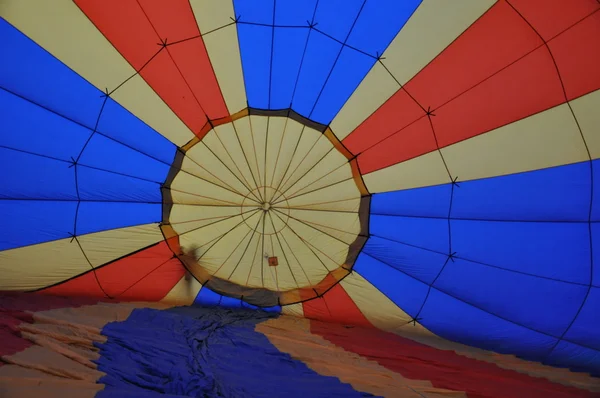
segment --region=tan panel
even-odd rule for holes
[[[385,192],[449,183],[450,181],[441,157],[439,153],[435,151],[399,164],[364,175],[363,179],[370,193]]]
[[[571,102],[571,106],[582,131],[591,154],[592,159],[600,158],[600,90],[596,90]]]
[[[322,134],[307,127],[304,130],[296,155],[291,163],[290,169],[283,181],[280,190],[285,192],[312,169],[317,168],[322,174],[324,166],[326,170],[328,166],[334,168],[327,160],[331,161],[331,158],[327,158],[328,153],[336,152],[342,158],[347,161],[332,145],[330,141]],[[303,138],[308,135],[307,139]]]
[[[136,73],[129,63],[124,59],[81,11],[73,1],[21,0],[3,0],[1,16],[103,92],[107,88],[112,90]],[[193,137],[192,133],[147,84],[137,75],[111,95],[114,99],[146,123],[177,145],[182,146]]]
[[[35,289],[51,285],[87,271],[90,267],[77,243],[70,238],[2,251],[0,253],[0,290],[24,290]]]
[[[294,209],[309,209],[325,211],[336,211],[355,212],[359,210],[361,200],[358,198],[350,198],[352,199],[330,200],[323,200],[325,201],[298,205],[289,205]]]
[[[205,28],[215,26],[211,24],[204,25],[203,21],[198,21],[198,15],[203,15],[198,13],[197,8],[197,2],[192,2],[192,6],[198,22],[209,57],[219,85],[230,114],[234,114],[245,108],[247,104],[237,33],[235,24],[220,29],[207,34],[210,30]],[[218,3],[230,3],[229,0],[219,0]],[[214,3],[218,1],[209,0]]]
[[[248,191],[241,182],[232,174],[228,172],[223,172],[225,169],[222,165],[204,145],[196,145],[187,152],[187,156],[184,157],[180,168],[184,172],[224,188],[244,195]],[[204,159],[201,163],[195,159]]]
[[[288,160],[281,157],[281,150],[283,146],[285,137],[284,130],[285,132],[287,118],[279,117],[270,117],[268,120],[268,134],[266,151],[265,155],[266,167],[266,185],[275,188],[277,187],[273,184],[276,168],[282,169],[280,168]],[[275,193],[273,189],[273,193],[267,196],[266,200],[270,201]]]
[[[255,177],[251,171],[249,163],[241,146],[237,131],[231,122],[217,127],[206,136],[203,141],[224,163],[228,165],[231,170],[237,175],[240,180],[244,182],[246,186],[254,188],[256,186]]]
[[[348,245],[336,239],[305,223],[300,222],[290,218],[288,221],[288,227],[290,228],[302,238],[302,245],[308,245],[327,267],[331,271],[337,268],[345,262],[348,252]],[[305,269],[313,264],[301,263]]]
[[[277,164],[271,179],[271,186],[277,188],[281,188],[281,183],[283,182],[284,174],[289,171],[288,167],[296,150],[305,127],[300,123],[292,119],[286,118],[283,135],[283,140],[279,149]]]
[[[169,221],[173,228],[177,234],[182,234],[194,229],[198,229],[215,224],[227,218],[238,216],[243,212],[247,214],[255,209],[251,208],[242,208],[239,206],[213,206],[191,205],[184,205],[176,204],[172,206]]]
[[[303,318],[304,316],[303,305],[300,303],[296,304],[287,305],[282,307],[282,314],[297,317]]]
[[[163,237],[157,224],[149,224],[139,226],[110,230],[84,235],[78,237],[79,244],[70,238],[7,250],[0,252],[0,273],[3,277],[0,281],[0,290],[27,290],[45,287],[65,280],[90,270],[90,265],[86,259],[95,267],[116,259],[157,242],[161,241]],[[86,252],[84,257],[81,248]]]
[[[310,281],[310,285],[315,285],[325,277],[331,269],[337,268],[337,265],[328,259],[322,259],[323,256],[308,242],[304,236],[300,235],[297,231],[293,232],[290,228],[286,228],[279,233],[283,243],[288,247],[290,252],[293,253],[293,259],[289,259],[291,264],[300,268],[300,273],[296,272],[296,275],[302,274]]]
[[[266,136],[268,120],[270,118],[263,116],[257,116],[253,115],[249,117],[250,133],[252,137],[253,141],[252,145],[255,153],[258,166],[258,175],[257,182],[261,188],[266,185],[265,181],[265,164],[266,142]]]
[[[200,179],[185,173],[179,173],[171,185],[171,193],[174,203],[187,204],[214,205],[241,205],[244,199],[243,195],[226,189],[209,182]]]
[[[163,237],[158,224],[146,224],[142,225],[105,231],[80,236],[78,239],[87,257],[94,267],[101,265],[113,260],[124,256],[135,251],[161,241]]]
[[[234,127],[237,133],[237,135],[240,141],[243,152],[248,160],[251,174],[252,172],[253,180],[258,184],[261,180],[259,169],[259,166],[255,149],[255,145],[250,124],[250,117],[244,117],[234,121]]]
[[[409,327],[412,329],[418,329],[422,332],[426,332],[426,329],[417,322],[415,326],[410,322],[412,318],[380,291],[368,281],[355,271],[339,282],[363,314],[374,326],[380,329],[396,333],[399,329]]]
[[[509,174],[539,169],[582,161],[589,159],[580,133],[567,103],[499,128],[490,132],[453,145],[442,149],[442,153],[453,176],[459,176],[461,181]]]
[[[317,190],[321,188],[347,179],[352,177],[352,169],[345,156],[336,150],[331,150],[325,157],[321,159],[307,172],[288,188],[285,194],[286,197],[292,197],[301,193]]]
[[[400,84],[404,85],[494,4],[496,0],[460,0],[452,1],[424,0],[383,54],[382,62]],[[338,138],[342,139],[348,135],[395,92],[399,89],[398,85],[381,64],[376,64],[369,73],[332,122],[330,126]]]
[[[221,0],[217,1],[211,0],[190,0],[191,5],[197,22],[201,32],[205,34],[216,29],[220,28],[225,25],[233,23],[231,18],[235,18],[233,4],[232,0]]]
[[[163,303],[175,306],[192,305],[202,286],[193,276],[186,272],[186,275],[181,278],[180,280],[161,301]]]
[[[342,199],[352,199],[359,200],[360,196],[360,193],[353,179],[351,178],[340,183],[323,188],[313,192],[310,192],[296,196],[287,200],[288,206],[293,208],[300,207],[308,207],[315,208],[316,204],[326,204],[327,208],[334,210],[341,210],[348,205],[348,202],[343,202]]]
[[[355,240],[361,229],[358,213],[335,212],[308,210],[290,210],[290,217],[307,224],[329,235],[333,236],[349,245]]]

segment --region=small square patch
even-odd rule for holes
[[[269,256],[268,261],[269,266],[278,266],[278,258],[276,257],[270,257]]]

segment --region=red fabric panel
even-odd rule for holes
[[[569,101],[600,88],[600,11],[598,11],[553,40],[548,44],[557,64]]]
[[[316,319],[339,324],[367,326],[366,327],[372,326],[340,284],[337,284],[321,297],[303,303],[304,317],[311,319]]]
[[[380,107],[372,116],[367,119],[343,141],[346,148],[356,155],[375,145],[382,142],[385,138],[389,137],[398,131],[414,122],[426,114],[413,98],[410,97],[405,90],[401,89]],[[361,164],[361,172],[366,173],[363,169]]]
[[[524,20],[503,0],[493,6],[446,49],[405,85],[405,89],[426,109],[434,109],[466,91],[536,48],[542,46],[543,42]],[[405,109],[409,100],[399,100],[396,96],[407,97],[401,89],[388,101],[396,104],[385,104],[344,140],[344,144],[354,153],[358,154],[392,133],[400,130],[424,114],[417,111],[411,104],[409,113]],[[385,131],[379,132],[378,126],[386,126]],[[372,135],[378,139],[373,141]]]
[[[88,0],[75,0],[77,4],[94,24],[133,67],[139,71],[161,48],[161,41],[166,39],[170,42],[190,38],[198,35],[197,28],[193,29],[191,25],[195,23],[190,5],[178,1],[177,7],[170,6],[160,10],[158,2],[146,2],[151,13],[147,15],[136,0],[114,0],[103,2]],[[207,122],[207,113],[199,101],[216,102],[208,106],[215,114],[208,114],[212,118],[223,117],[226,113],[222,97],[216,86],[216,80],[212,69],[208,69],[210,62],[199,37],[193,47],[196,52],[182,56],[180,51],[175,51],[176,59],[170,56],[170,46],[162,50],[140,71],[140,75],[195,134],[199,134]],[[191,62],[199,62],[192,79],[194,89],[206,86],[206,91],[197,100],[182,72],[190,73]],[[174,60],[182,62],[182,69],[180,70]],[[162,32],[156,30],[155,21]],[[156,20],[148,19],[152,15]],[[173,44],[174,48],[182,44]]]
[[[17,326],[23,322],[32,323],[33,321],[32,315],[25,311],[41,311],[54,309],[96,304],[99,300],[94,298],[84,297],[76,298],[56,297],[50,296],[41,298],[36,294],[20,294],[0,293],[0,356],[7,355],[11,355],[24,349],[32,345],[31,341],[21,338]],[[0,367],[4,363],[0,361]]]
[[[526,397],[552,398],[557,397],[593,397],[594,393],[550,382],[546,379],[533,377],[510,370],[500,368],[494,364],[473,359],[448,351],[436,349],[390,333],[371,328],[358,327],[347,329],[341,328],[337,325],[318,321],[311,321],[311,333],[319,335],[347,351],[354,352],[410,379],[428,380],[436,387],[467,392],[469,397],[493,398]]]
[[[565,98],[557,71],[550,54],[545,45],[536,50],[466,93],[445,105],[435,111],[436,116],[432,118],[435,131],[440,147],[447,146],[540,112],[565,102]]]
[[[596,0],[510,0],[510,4],[525,18],[542,37],[546,42],[555,36],[600,8],[600,3]]]
[[[437,146],[429,118],[430,117],[424,116],[400,131],[389,138],[379,143],[369,150],[359,155],[357,159],[360,167],[361,174],[365,174],[436,150]]]
[[[58,285],[42,290],[41,292],[54,295],[106,297],[98,285],[97,278],[105,292],[111,297],[121,300],[157,301],[163,298],[177,283],[185,275],[185,270],[178,259],[175,258],[165,241],[151,247],[110,263],[96,270],[96,275],[91,271]]]
[[[222,95],[207,52],[191,7],[188,0],[172,0],[167,3],[161,0],[140,0],[140,4],[160,37],[168,39],[168,43],[174,43],[180,40],[187,40],[167,47],[169,53],[208,117],[212,120],[230,116]],[[185,39],[196,37],[190,40]]]

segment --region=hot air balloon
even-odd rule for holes
[[[0,206],[3,222],[0,251],[0,395],[10,397],[52,396],[119,397],[389,396],[394,397],[590,397],[600,393],[600,194],[595,192],[600,152],[600,1],[594,0],[1,0],[0,5]]]

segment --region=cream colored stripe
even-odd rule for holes
[[[297,317],[303,318],[304,316],[303,304],[301,303],[296,303],[298,304],[294,304],[283,306],[282,309],[282,314]]]
[[[338,150],[333,149],[322,158],[318,158],[318,162],[307,173],[299,174],[300,178],[292,185],[287,189],[286,196],[288,197],[297,195],[303,193],[316,190],[347,179],[352,178],[352,169],[346,158]]]
[[[205,227],[209,227],[228,218],[238,216],[245,211],[248,215],[255,209],[251,208],[242,208],[238,206],[215,206],[187,205],[173,204],[169,218],[170,223],[177,234],[183,234],[191,230]]]
[[[345,210],[351,207],[357,208],[355,203],[349,200],[350,199],[360,202],[360,193],[353,179],[349,179],[343,182],[323,188],[313,192],[308,192],[288,199],[287,202],[279,198],[280,206],[285,206],[293,208],[298,207],[307,208],[309,207],[314,209],[322,206],[332,210]],[[279,204],[273,204],[276,206]]]
[[[460,0],[452,1],[424,0],[383,54],[383,63],[385,67],[378,63],[374,66],[332,122],[331,127],[333,131],[340,140],[346,137],[360,124],[399,89],[398,83],[390,76],[390,72],[403,86],[494,4],[496,0]]]
[[[223,165],[223,163],[212,154],[204,144],[198,144],[193,147],[186,153],[181,166],[181,170],[213,184],[231,191],[244,195],[248,193],[247,189],[238,178],[227,170]]]
[[[262,178],[260,172],[253,134],[253,129],[251,129],[250,121],[250,117],[244,117],[234,121],[235,130],[240,141],[241,147],[249,165],[250,171],[253,177],[252,181],[259,185],[261,185]]]
[[[85,253],[85,257],[77,242],[70,238],[13,249],[0,252],[0,290],[27,290],[45,287],[65,280],[90,270],[90,265],[86,259],[95,267],[99,266],[157,242],[161,241],[163,237],[157,224],[147,224],[138,226],[117,229],[82,235],[77,238]]]
[[[202,287],[202,285],[192,276],[187,272],[160,302],[163,303],[174,306],[192,305]]]
[[[412,329],[418,330],[421,334],[432,334],[419,323],[414,324],[410,323],[412,317],[406,313],[379,290],[357,272],[352,272],[340,282],[341,285],[362,313],[372,325],[380,329],[391,332],[396,332],[409,326]]]
[[[230,18],[235,18],[232,0],[189,0],[201,33],[221,90],[229,111],[231,115],[246,108],[246,98],[236,26]]]
[[[475,137],[441,149],[442,154],[453,177],[459,176],[459,181],[464,181],[529,171],[584,161],[589,158],[577,125],[567,104],[558,106]],[[449,178],[438,152],[433,152],[366,175],[364,180],[371,193],[399,190],[448,183]],[[593,123],[592,112],[586,109],[595,99],[589,95],[582,98],[578,107],[583,123]],[[593,136],[591,127],[585,126],[588,136]],[[593,137],[591,145],[595,145]]]
[[[173,203],[184,204],[213,205],[242,205],[244,198],[242,194],[231,191],[206,181],[185,173],[179,173],[170,186]]]
[[[292,357],[303,362],[312,369],[320,374],[339,378],[342,382],[350,384],[357,391],[368,392],[378,396],[393,397],[465,397],[465,392],[455,391],[432,387],[431,382],[427,380],[413,380],[407,378],[357,354],[346,351],[320,336],[311,333],[309,320],[286,316],[282,316],[256,325],[256,330],[266,335],[269,339],[280,351],[289,353]]]
[[[136,73],[132,66],[122,57],[72,0],[51,1],[43,0],[3,0],[1,16],[103,92],[107,87],[110,92]],[[193,137],[192,133],[140,76],[136,75],[110,96],[120,104],[178,146],[184,145]]]
[[[326,234],[333,236],[349,245],[354,241],[359,233],[361,228],[359,216],[357,213],[335,212],[329,212],[310,210],[289,210],[289,216],[296,220],[312,227]],[[282,213],[287,214],[287,210],[281,210]]]
[[[571,102],[571,107],[582,131],[593,160],[600,157],[600,90],[596,90]]]

